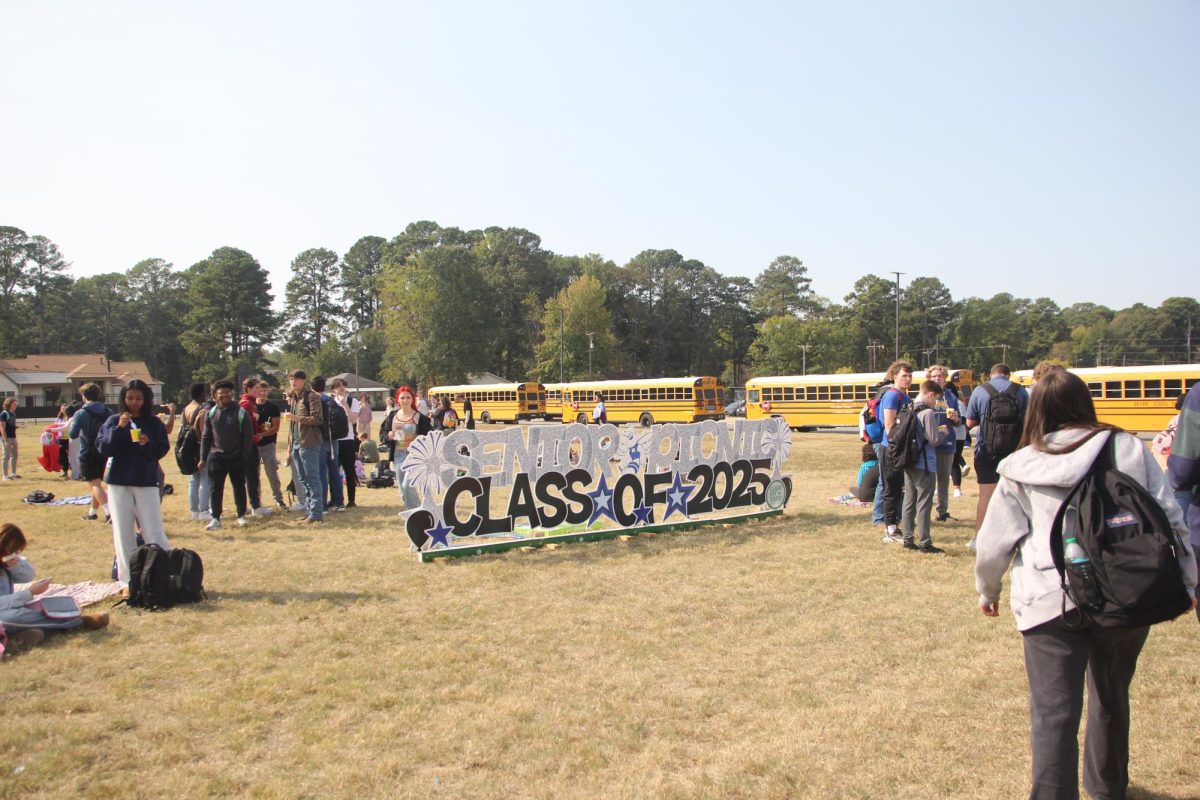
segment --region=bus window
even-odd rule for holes
[[[817,387],[813,386],[805,386],[806,399],[809,401],[815,401],[817,398]]]
[[[1128,398],[1132,398],[1136,399],[1141,398],[1142,394],[1141,389],[1141,381],[1135,380],[1124,381],[1125,397]]]
[[[1148,399],[1162,397],[1161,384],[1161,380],[1155,379],[1148,379],[1144,381],[1144,397]]]
[[[868,393],[868,387],[861,385],[856,385],[854,393],[854,399],[859,400],[866,400]]]
[[[716,398],[716,390],[710,388],[704,390],[704,397],[706,401],[714,401]]]
[[[518,400],[523,403],[526,402],[526,392],[522,391],[518,391]]]
[[[793,401],[795,398],[794,393],[794,389],[791,387],[786,387],[782,389],[783,395],[782,399],[786,401]]]
[[[747,391],[747,402],[752,404],[756,404],[760,402],[760,391],[756,389],[752,389]]]
[[[1186,378],[1186,384],[1189,391],[1197,382],[1200,382],[1200,378]]]
[[[1089,391],[1092,397],[1097,398],[1102,397],[1102,386],[1100,382],[1089,382],[1088,384]]]
[[[854,399],[854,386],[844,385],[842,387],[842,399],[846,400],[850,400]]]
[[[1122,385],[1120,381],[1105,381],[1105,398],[1121,398],[1121,387]]]
[[[1170,398],[1177,397],[1182,393],[1182,380],[1178,379],[1168,379],[1164,381],[1165,391],[1165,396]]]
[[[693,399],[693,391],[692,387],[685,387],[684,392],[684,399],[689,400]]]
[[[823,385],[818,387],[817,388],[817,400],[829,400],[829,387]]]

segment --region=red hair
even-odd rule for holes
[[[415,407],[415,393],[409,386],[402,386],[397,389],[394,398],[397,404],[399,403],[399,398],[402,393],[408,393],[413,399],[413,403]]]

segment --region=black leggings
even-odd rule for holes
[[[357,449],[355,440],[338,440],[338,462],[345,474],[346,480],[346,499],[349,504],[355,504],[357,477],[355,467]]]
[[[966,444],[966,439],[956,440],[956,448],[951,470],[951,482],[956,488],[961,487],[962,475],[962,468],[966,463],[962,454]]]

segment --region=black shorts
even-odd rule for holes
[[[80,456],[80,473],[83,480],[88,481],[103,479],[104,471],[107,459],[97,453],[93,453]]]
[[[994,459],[988,454],[976,450],[973,461],[977,483],[981,485],[990,485],[998,483],[999,476],[996,470],[997,465]]]

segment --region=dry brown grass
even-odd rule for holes
[[[828,505],[852,478],[860,449],[849,435],[797,434],[789,466],[798,486],[786,516],[763,523],[417,565],[394,515],[392,490],[360,490],[361,507],[311,531],[277,518],[213,535],[188,520],[183,492],[165,500],[171,542],[198,550],[205,558],[209,602],[164,613],[118,608],[105,632],[59,636],[0,667],[6,689],[0,729],[0,797],[403,797],[566,798],[1015,797],[1027,793],[1027,709],[1020,643],[1009,616],[988,621],[976,609],[969,551],[975,487],[951,508],[965,522],[934,528],[946,556],[929,557],[882,545],[863,512]],[[1199,630],[1194,619],[1157,627],[1145,651],[1135,686],[1132,779],[1141,797],[1194,798],[1200,785],[1200,677],[1196,656]],[[35,467],[35,438],[27,427],[22,435],[24,481],[0,484],[4,516],[31,535],[29,554],[43,575],[67,582],[106,578],[113,552],[107,527],[78,521],[78,508],[29,508],[18,501],[31,488],[81,493]],[[167,465],[176,488],[186,483]]]

